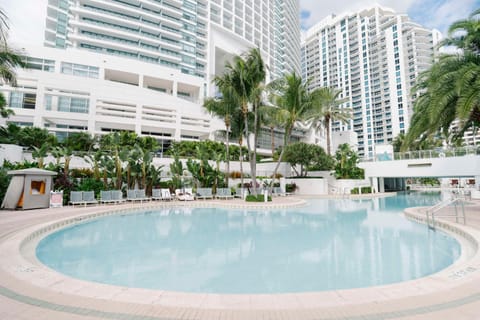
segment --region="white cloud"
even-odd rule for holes
[[[10,30],[9,34],[10,40],[13,44],[27,44],[42,45],[44,39],[45,21],[48,0],[0,0],[0,7],[6,14],[9,20]]]
[[[424,13],[425,20],[424,24],[429,27],[438,29],[443,32],[446,32],[449,26],[452,22],[467,18],[478,4],[476,0],[449,0],[441,4],[437,7],[430,10]]]

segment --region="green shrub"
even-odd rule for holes
[[[361,187],[361,194],[365,194],[372,193],[372,191],[371,187]],[[356,187],[352,189],[351,190],[351,194],[359,194],[359,189],[360,188]]]
[[[286,192],[290,193],[295,192],[295,191],[297,188],[296,184],[294,183],[287,183],[285,186]]]
[[[96,196],[99,195],[101,190],[104,190],[104,185],[102,181],[91,178],[85,178],[80,182],[76,189],[78,191],[94,191]]]
[[[3,201],[3,199],[8,188],[11,178],[11,176],[7,174],[8,169],[4,167],[0,167],[0,200]]]
[[[247,195],[246,198],[246,202],[264,202],[264,196],[262,193],[260,196],[260,194],[256,196],[254,195]],[[268,201],[272,201],[272,200],[271,196],[268,196]]]

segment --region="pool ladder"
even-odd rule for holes
[[[453,197],[453,198],[443,201],[431,207],[426,210],[426,214],[427,226],[431,229],[435,229],[435,217],[450,217],[454,216],[457,224],[461,218],[465,226],[466,222],[466,218],[464,206],[464,199],[459,197]],[[452,204],[454,205],[455,213],[454,215],[450,214],[443,214],[441,215],[437,214],[438,211]],[[459,204],[461,208],[461,212],[459,212],[458,208]]]

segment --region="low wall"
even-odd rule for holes
[[[334,186],[332,187],[336,190],[332,190],[330,191],[334,191],[330,193],[345,194],[350,194],[352,189],[357,188],[365,187],[369,187],[370,185],[369,180],[357,179],[337,179]]]
[[[309,178],[305,179],[299,178],[293,178],[291,179],[286,179],[287,184],[295,183],[297,187],[294,194],[301,195],[328,195],[328,182],[326,179],[318,178]]]

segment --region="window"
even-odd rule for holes
[[[35,109],[36,99],[36,94],[31,93],[15,92],[11,92],[10,97],[9,107],[11,108],[30,109]]]
[[[40,70],[50,72],[54,72],[55,66],[54,68],[55,62],[56,61],[52,60],[45,59],[30,57],[26,57],[25,56],[24,61],[26,64],[28,69]]]
[[[84,98],[80,98],[70,97],[60,96],[58,99],[58,111],[61,112],[83,113],[88,113],[89,111],[89,100]]]
[[[77,76],[93,78],[98,78],[99,76],[99,68],[97,67],[77,64],[62,62],[61,67],[61,73],[66,74]]]

